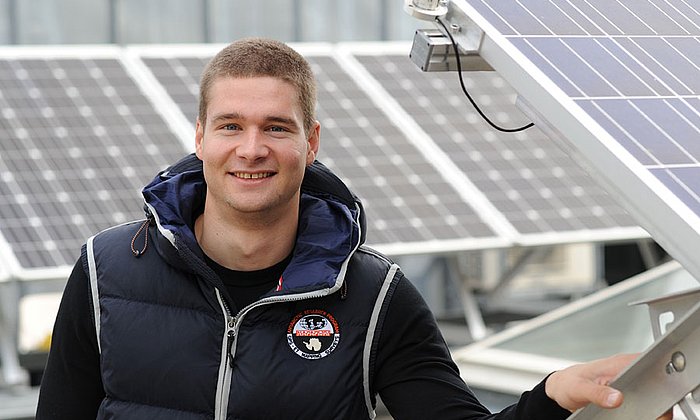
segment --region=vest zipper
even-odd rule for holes
[[[233,357],[231,353],[232,346],[235,339],[235,335],[236,317],[232,316],[231,311],[223,298],[218,288],[215,288],[215,292],[223,313],[225,321],[225,332],[223,340],[222,352],[216,391],[215,412],[215,420],[226,420],[228,403],[233,365]]]
[[[225,420],[227,416],[234,357],[237,341],[237,331],[245,314],[256,307],[277,302],[287,302],[308,299],[325,296],[330,293],[329,289],[319,291],[303,293],[298,295],[278,296],[263,299],[249,305],[244,308],[235,316],[231,315],[230,309],[221,295],[219,290],[215,288],[216,295],[226,320],[223,351],[225,351],[226,355],[222,354],[219,371],[219,377],[217,385],[215,408],[215,420]]]
[[[215,408],[215,416],[214,420],[225,420],[227,416],[234,357],[236,352],[238,335],[237,332],[243,318],[249,311],[259,306],[281,302],[290,302],[321,297],[329,295],[334,290],[330,289],[326,289],[290,295],[276,296],[261,299],[241,309],[236,316],[233,316],[228,306],[222,297],[218,288],[215,288],[216,295],[222,309],[226,322],[225,335],[223,339],[225,345],[221,350],[226,352],[226,356],[222,354],[217,385]],[[347,264],[350,258],[355,252],[360,245],[358,241],[344,263]],[[346,276],[344,270],[341,269],[342,277]]]
[[[233,356],[231,352],[235,337],[236,334],[235,329],[236,321],[236,317],[230,317],[228,321],[227,340],[227,354],[228,364],[231,369],[233,368]]]

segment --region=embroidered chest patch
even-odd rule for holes
[[[340,333],[338,324],[332,315],[327,312],[322,310],[310,309],[296,315],[289,324],[287,332],[287,340],[290,347],[297,355],[303,358],[313,360],[322,358],[330,354],[337,346],[340,339]]]

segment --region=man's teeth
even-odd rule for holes
[[[248,179],[259,179],[268,177],[272,175],[272,173],[234,173],[235,176],[239,178]]]

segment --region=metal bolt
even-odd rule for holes
[[[450,31],[454,34],[460,32],[461,28],[458,24],[453,23],[451,24],[450,25]]]
[[[686,365],[686,361],[685,357],[683,353],[678,351],[672,354],[670,363],[667,365],[666,369],[669,374],[676,372],[681,372],[685,369]]]

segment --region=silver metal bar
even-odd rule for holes
[[[672,325],[674,321],[681,318],[690,311],[697,302],[700,301],[700,288],[699,288],[663,297],[642,302],[638,304],[647,304],[650,314],[653,335],[655,340],[661,338],[668,326]],[[696,388],[692,392],[678,403],[679,406],[688,420],[698,420],[698,416],[695,413],[699,412],[700,395],[700,388]],[[669,315],[673,317],[668,324],[663,324],[667,318],[663,315]]]
[[[603,409],[594,405],[589,405],[570,416],[568,420],[647,420],[654,420],[681,401],[700,385],[700,315],[700,302],[696,302],[688,314],[677,321],[662,338],[658,340],[616,379],[610,385],[624,393],[624,402],[619,408],[612,410]]]
[[[0,284],[0,388],[7,386],[11,387],[24,386],[29,384],[29,375],[20,365],[16,341],[18,320],[19,284],[17,280],[12,280],[5,283]]]
[[[472,340],[477,341],[486,337],[490,333],[487,327],[477,301],[474,295],[473,290],[467,279],[462,277],[457,255],[445,257],[447,274],[451,281],[458,287],[460,294],[460,300],[464,313],[466,323]]]

